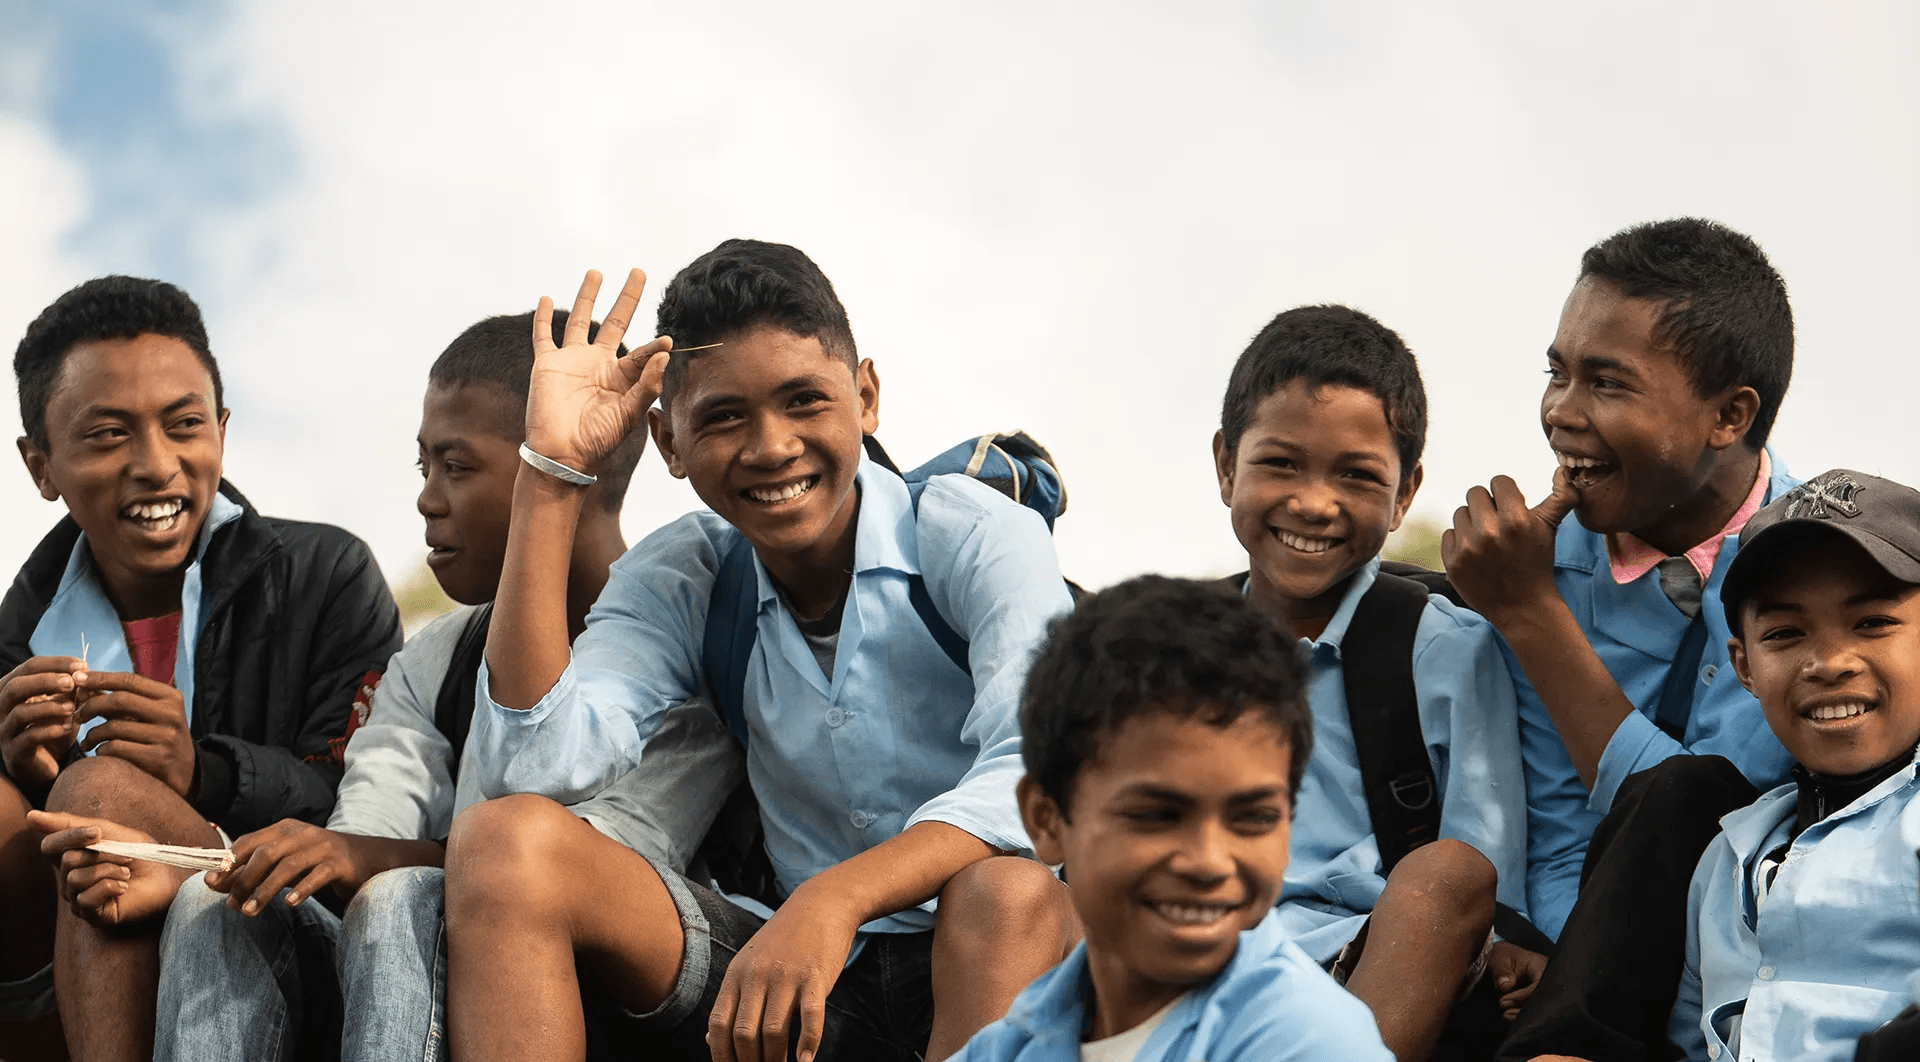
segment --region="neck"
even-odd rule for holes
[[[121,621],[126,622],[163,616],[179,610],[185,574],[184,568],[155,575],[114,569],[100,563],[96,554],[93,558],[102,589]]]
[[[1756,482],[1760,467],[1760,453],[1740,442],[1723,451],[1708,451],[1708,460],[1713,462],[1705,482],[1686,503],[1675,507],[1649,527],[1635,531],[1635,535],[1668,556],[1678,556],[1720,534],[1745,502]]]
[[[1840,776],[1820,774],[1796,763],[1791,773],[1798,787],[1795,825],[1793,831],[1795,837],[1807,827],[1846,807],[1913,762],[1917,748],[1908,748],[1885,763],[1854,775]]]
[[[1087,956],[1087,966],[1091,989],[1088,1007],[1090,1020],[1086,1024],[1085,1040],[1100,1040],[1119,1035],[1139,1026],[1190,989],[1187,985],[1149,980],[1128,968],[1117,958],[1098,955],[1090,945]]]
[[[1320,594],[1304,598],[1294,597],[1284,594],[1255,567],[1249,571],[1248,597],[1256,606],[1287,623],[1295,637],[1310,640],[1318,639],[1323,633],[1347,592],[1355,573],[1350,573],[1338,579]]]
[[[846,594],[851,582],[855,560],[858,524],[859,494],[857,490],[851,493],[832,526],[816,543],[798,552],[773,556],[761,552],[760,559],[783,592],[792,608],[803,618],[816,619],[828,613]]]
[[[575,639],[585,630],[587,613],[604,588],[611,565],[626,552],[627,546],[620,528],[618,513],[597,513],[582,519],[576,530],[569,568],[567,598],[569,641]]]

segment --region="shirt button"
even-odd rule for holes
[[[1709,1059],[1718,1060],[1720,1053],[1720,1046],[1717,1044],[1708,1044],[1708,1055]]]
[[[1718,671],[1717,665],[1710,664],[1703,667],[1700,673],[1700,679],[1702,684],[1711,685],[1717,675]]]
[[[1773,979],[1775,974],[1775,968],[1771,966],[1763,966],[1758,969],[1758,975],[1761,980],[1769,981]]]
[[[842,710],[836,707],[828,710],[825,715],[825,719],[829,727],[838,728],[846,721],[846,713]]]
[[[853,826],[860,829],[866,829],[874,820],[875,816],[863,810],[854,810],[849,817]]]

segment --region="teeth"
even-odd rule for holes
[[[1853,717],[1868,712],[1868,706],[1863,702],[1852,702],[1843,704],[1819,706],[1809,713],[1809,718],[1819,721],[1830,721]]]
[[[1233,908],[1225,905],[1207,905],[1156,903],[1154,908],[1164,917],[1176,923],[1190,925],[1204,925],[1213,923],[1226,916]]]
[[[1318,553],[1326,551],[1341,541],[1335,538],[1311,538],[1282,531],[1277,534],[1281,542],[1290,548],[1308,553]]]
[[[795,499],[805,494],[813,487],[815,481],[812,477],[780,488],[763,488],[749,489],[746,493],[752,499],[759,502],[771,504]]]
[[[123,515],[131,518],[148,521],[162,520],[176,516],[184,509],[184,502],[178,498],[164,502],[145,505],[130,505],[123,510]]]
[[[1585,469],[1603,467],[1608,463],[1595,458],[1581,457],[1563,453],[1557,453],[1559,464],[1563,467],[1571,469]]]

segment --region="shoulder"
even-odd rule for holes
[[[1312,960],[1290,939],[1267,944],[1269,954],[1237,970],[1216,991],[1210,1004],[1227,1018],[1226,1040],[1234,1043],[1265,1044],[1279,1033],[1296,1049],[1286,1057],[1357,1059],[1386,1058],[1371,1011]],[[1331,1050],[1332,1054],[1309,1053],[1308,1049]]]
[[[416,661],[435,656],[443,659],[451,656],[464,634],[469,623],[482,606],[470,605],[459,607],[430,621],[407,639],[396,660],[403,656]]]
[[[692,567],[712,571],[717,569],[719,558],[734,544],[742,539],[740,532],[711,510],[701,510],[683,515],[649,533],[615,562],[614,569],[623,574],[642,576],[659,571],[686,572]]]
[[[68,516],[63,516],[37,545],[19,571],[0,604],[0,651],[7,655],[6,666],[11,667],[32,655],[26,644],[56,592],[80,534],[77,524]]]
[[[984,533],[996,544],[1015,551],[1040,549],[1052,555],[1051,533],[1039,514],[974,478],[959,474],[943,474],[928,479],[921,495],[915,522],[923,566],[944,557],[951,557],[962,543]]]

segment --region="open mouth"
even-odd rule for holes
[[[458,548],[428,542],[429,551],[427,561],[430,566],[437,566],[451,561],[458,552]]]
[[[1287,549],[1306,554],[1318,554],[1326,552],[1343,542],[1343,538],[1310,536],[1285,531],[1275,530],[1274,535]]]
[[[164,533],[177,527],[189,507],[186,498],[174,498],[158,502],[129,504],[120,510],[120,518],[133,524],[140,530],[150,533]]]
[[[1613,471],[1615,466],[1603,460],[1556,451],[1556,455],[1561,466],[1567,470],[1569,481],[1576,490],[1586,489]]]
[[[1146,905],[1161,917],[1177,926],[1203,928],[1215,925],[1239,909],[1240,905],[1187,903],[1148,901]]]
[[[791,503],[804,496],[817,486],[821,477],[817,474],[800,478],[783,484],[748,488],[739,492],[741,497],[756,504],[773,506]]]
[[[1801,717],[1818,725],[1847,725],[1876,710],[1877,706],[1872,702],[1865,700],[1852,700],[1821,703],[1802,710]]]

